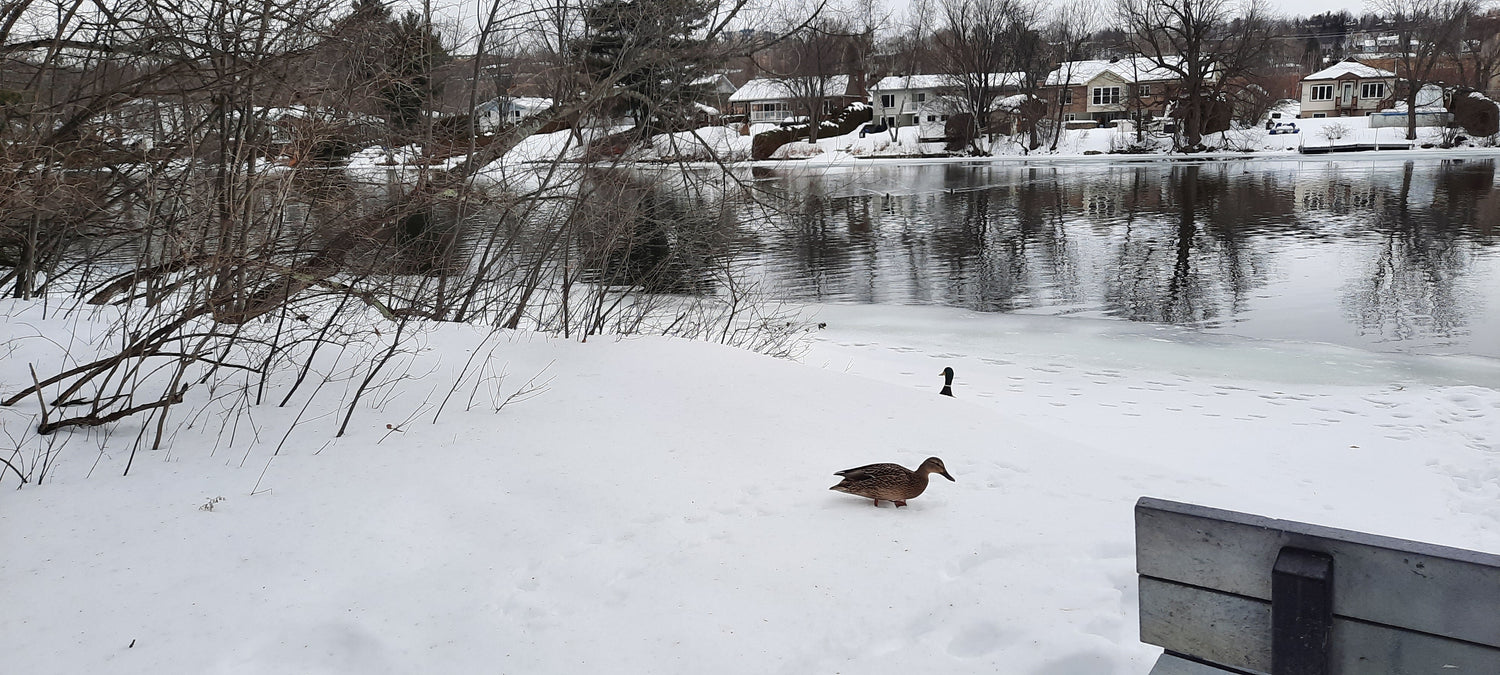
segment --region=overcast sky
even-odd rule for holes
[[[1264,0],[1278,14],[1286,16],[1296,15],[1309,16],[1331,11],[1345,10],[1357,16],[1368,11],[1365,0]],[[886,0],[897,12],[898,16],[905,12],[910,0]],[[1100,0],[1099,7],[1105,7],[1111,4],[1110,0]],[[1059,0],[1049,0],[1050,5]]]

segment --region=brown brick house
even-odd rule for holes
[[[1149,59],[1138,57],[1065,62],[1047,76],[1041,89],[1041,96],[1050,105],[1061,103],[1064,121],[1091,120],[1104,124],[1120,119],[1162,117],[1166,115],[1167,103],[1175,92],[1178,79],[1175,73],[1159,66]]]

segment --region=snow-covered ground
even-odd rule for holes
[[[258,407],[241,416],[174,417],[167,450],[139,453],[128,477],[121,477],[137,422],[71,437],[45,485],[0,489],[0,633],[7,637],[6,673],[351,673],[476,672],[539,673],[1146,673],[1158,650],[1137,642],[1132,504],[1148,495],[1500,553],[1500,362],[1479,358],[1394,356],[1317,344],[1259,341],[1092,319],[976,314],[946,308],[827,306],[812,310],[827,325],[800,361],[778,360],[720,346],[658,338],[574,342],[528,333],[485,334],[467,326],[444,326],[423,333],[407,379],[368,398],[341,440],[333,407]],[[0,361],[0,395],[29,383],[28,362],[56,370],[60,350],[91,329],[89,317],[63,318],[12,302],[0,306],[6,357]],[[953,475],[901,510],[830,491],[836,470],[879,460],[914,464],[940,455]],[[467,382],[434,423],[435,408],[474,349],[490,364],[489,377]],[[21,440],[36,408],[29,401],[0,411],[5,436]],[[494,411],[494,404],[538,372],[547,384],[539,397]],[[956,398],[936,396],[944,365],[957,369]],[[346,376],[323,387],[330,401],[352,384]]]
[[[1444,130],[1439,127],[1418,127],[1418,140],[1413,144],[1405,141],[1405,128],[1371,128],[1367,118],[1322,118],[1318,119],[1286,119],[1297,126],[1299,132],[1271,134],[1261,126],[1208,135],[1203,142],[1211,151],[1184,155],[1198,158],[1221,157],[1286,156],[1299,154],[1301,146],[1317,149],[1340,145],[1360,145],[1413,146],[1415,154],[1436,150],[1443,143]],[[1020,143],[1022,136],[1012,140],[1004,138],[993,144],[982,138],[979,143],[995,160],[1024,159],[1033,160],[1094,158],[1097,162],[1171,154],[1171,143],[1168,137],[1146,133],[1138,138],[1132,126],[1127,123],[1112,128],[1066,129],[1060,133],[1055,151],[1051,146],[1050,137],[1043,137],[1041,149],[1027,152]],[[940,155],[944,150],[943,143],[918,143],[915,127],[859,137],[858,133],[818,140],[816,150],[802,146],[776,159],[810,158],[821,163],[844,163],[863,158],[884,158]],[[1481,139],[1449,151],[1498,155],[1500,148],[1480,147]]]
[[[781,147],[766,164],[790,163],[822,165],[849,165],[868,160],[912,162],[1115,162],[1173,158],[1201,160],[1297,157],[1303,145],[1315,150],[1340,145],[1408,146],[1403,128],[1370,128],[1365,118],[1293,119],[1299,130],[1296,134],[1271,134],[1259,127],[1214,134],[1204,140],[1214,150],[1189,154],[1171,154],[1169,139],[1145,137],[1144,145],[1155,149],[1142,153],[1130,149],[1144,147],[1129,127],[1064,130],[1054,151],[1045,140],[1042,149],[1026,152],[1019,143],[1003,139],[988,147],[990,157],[946,156],[943,143],[920,143],[915,126],[862,136],[858,133],[819,139],[817,143],[793,142]],[[653,161],[736,163],[749,161],[752,138],[730,127],[705,127],[698,130],[655,136],[650,146],[633,149],[632,159]],[[531,136],[509,153],[483,168],[476,177],[482,185],[504,183],[518,189],[535,189],[535,177],[528,165],[577,160],[583,156],[583,146],[571,130]],[[389,154],[382,148],[368,148],[350,159],[349,172],[359,178],[378,182],[393,178],[410,180],[419,152],[410,147]],[[1452,148],[1442,148],[1443,129],[1423,126],[1413,149],[1398,151],[1403,158],[1500,157],[1500,148],[1483,145],[1483,139]],[[1391,152],[1338,153],[1339,159],[1390,158]],[[456,165],[463,157],[447,158],[437,169]],[[601,136],[597,131],[584,132],[585,139]],[[396,157],[398,165],[389,165],[390,156]]]

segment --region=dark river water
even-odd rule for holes
[[[1029,166],[1010,164],[862,165],[846,168],[755,169],[755,184],[796,206],[756,229],[735,259],[782,299],[804,302],[943,305],[980,311],[1070,315],[1171,324],[1258,338],[1322,342],[1417,354],[1473,354],[1500,358],[1500,191],[1494,159],[1393,161],[1260,161]]]

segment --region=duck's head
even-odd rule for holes
[[[924,473],[929,474],[934,473],[939,474],[951,481],[957,482],[947,471],[942,460],[936,457],[929,457],[918,467],[918,473]]]
[[[950,367],[945,367],[940,374],[944,377],[947,382],[951,383],[955,375],[954,370]]]

